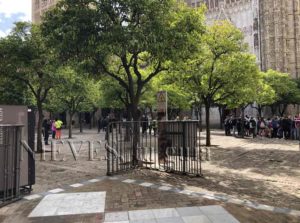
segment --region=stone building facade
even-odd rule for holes
[[[263,70],[273,69],[288,73],[295,78],[300,78],[300,0],[184,0],[192,7],[198,7],[204,2],[207,6],[207,22],[211,24],[214,20],[227,19],[233,22],[236,26],[242,30],[245,35],[245,41],[248,43],[250,52],[256,55],[259,66]]]
[[[198,7],[203,3],[207,5],[207,22],[211,24],[213,21],[227,19],[234,23],[237,27],[241,29],[245,35],[245,41],[248,43],[250,52],[256,55],[258,64],[262,70],[273,69],[288,73],[296,78],[300,77],[300,0],[184,0],[190,7]],[[42,14],[57,3],[58,0],[32,0],[32,21],[36,23],[40,22]]]
[[[186,0],[187,4],[192,7],[198,7],[202,4],[205,3],[207,7],[207,23],[210,24],[217,20],[229,20],[239,28],[244,34],[245,38],[245,42],[248,44],[250,52],[256,55],[258,65],[260,66],[261,62],[260,44],[259,35],[259,15],[258,0]]]
[[[207,7],[207,23],[209,24],[216,20],[221,20],[225,19],[229,20],[239,28],[245,34],[245,42],[248,43],[250,52],[256,55],[258,65],[261,70],[265,71],[269,69],[273,69],[290,74],[294,78],[300,78],[300,0],[185,0],[188,5],[192,7],[198,7],[204,3]],[[300,107],[289,106],[287,114],[298,114],[300,111]],[[247,109],[249,114],[253,116],[251,109]],[[266,115],[271,112],[265,111]]]
[[[300,0],[261,0],[259,3],[261,23],[260,24],[261,48],[262,67],[263,71],[270,68],[291,74],[295,78],[300,78]]]
[[[45,11],[52,7],[56,4],[58,0],[32,0],[32,22],[35,23],[39,23],[41,21],[41,17]]]

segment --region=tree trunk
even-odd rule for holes
[[[42,137],[42,131],[43,115],[43,109],[42,104],[38,102],[38,115],[37,132],[37,153],[41,153],[43,152]]]
[[[272,115],[273,117],[276,113],[276,106],[275,105],[271,105],[270,107],[271,109]]]
[[[258,105],[258,109],[259,117],[262,117],[262,106]]]
[[[92,129],[93,122],[93,118],[94,112],[89,112],[90,116],[90,120],[89,129]]]
[[[245,132],[245,124],[244,113],[245,107],[242,107],[241,110],[241,127],[242,133],[241,137],[244,138]]]
[[[70,111],[69,116],[70,116],[69,119],[69,137],[71,140],[72,136],[72,121],[74,113],[71,113]]]
[[[220,121],[220,129],[223,129],[223,110],[222,106],[218,106]]]
[[[205,113],[206,119],[206,146],[211,146],[211,139],[210,124],[210,105],[207,101],[205,104],[205,111],[206,115]]]
[[[137,166],[139,164],[138,153],[138,146],[140,129],[140,125],[139,120],[140,120],[140,116],[138,108],[138,103],[132,103],[130,106],[130,110],[131,116],[133,119],[133,124],[132,128],[133,132],[133,139],[132,143],[133,148],[132,159],[132,164],[133,166]]]
[[[200,125],[200,131],[202,131],[202,122],[203,124],[202,119],[202,104],[199,104],[198,109],[198,118]]]
[[[287,105],[283,104],[282,107],[282,111],[281,109],[281,105],[279,105],[279,112],[281,117],[283,117],[287,107]]]
[[[80,133],[84,132],[83,131],[82,120],[82,112],[80,112],[79,115],[79,119]]]

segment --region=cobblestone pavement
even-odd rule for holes
[[[241,139],[223,136],[223,132],[215,131],[212,137],[214,145],[211,149],[211,162],[203,162],[203,170],[204,178],[193,178],[153,171],[143,170],[134,171],[122,176],[131,179],[137,179],[160,184],[175,186],[180,189],[223,194],[274,206],[291,208],[300,210],[300,185],[299,181],[300,161],[298,142],[292,141],[265,139]],[[241,222],[300,222],[300,219],[292,216],[265,211],[257,210],[239,205],[201,198],[185,194],[180,194],[169,191],[162,191],[155,188],[150,188],[118,181],[104,180],[76,188],[68,186],[106,175],[106,162],[100,157],[106,154],[104,150],[99,148],[95,154],[96,160],[88,162],[88,148],[86,143],[80,147],[80,143],[75,146],[80,155],[76,162],[67,145],[61,146],[57,161],[49,161],[51,154],[46,154],[46,161],[41,161],[37,156],[37,183],[34,187],[34,194],[45,192],[57,188],[66,188],[65,193],[107,191],[105,212],[140,210],[162,208],[171,208],[220,204],[230,213]],[[29,201],[23,200],[0,209],[0,222],[103,222],[104,215],[100,214],[38,218],[26,218],[39,202],[41,198]],[[82,134],[75,130],[73,141],[84,140],[104,140],[104,133],[96,134],[96,130],[87,130]],[[50,146],[45,149],[50,151]]]
[[[298,141],[291,141],[276,139],[260,138],[252,139],[248,138],[244,139],[224,136],[224,133],[220,131],[212,131],[212,144],[215,144],[210,148],[211,154],[211,161],[202,163],[204,178],[194,178],[153,171],[138,170],[128,173],[126,177],[133,179],[142,179],[153,182],[168,183],[180,188],[184,187],[191,190],[201,192],[210,192],[230,195],[241,199],[245,199],[268,205],[291,208],[300,210],[300,154]],[[204,143],[204,135],[202,140]]]

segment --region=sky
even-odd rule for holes
[[[2,37],[6,36],[10,32],[14,25],[13,24],[18,21],[31,21],[31,0],[0,0],[0,37]]]

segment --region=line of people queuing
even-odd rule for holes
[[[253,138],[257,136],[273,138],[282,138],[286,139],[299,140],[300,122],[300,115],[292,117],[290,116],[280,117],[266,118],[268,119],[262,117],[258,118],[250,117],[246,115],[243,121],[241,117],[236,117],[230,116],[226,117],[224,124],[225,130],[225,135],[230,136],[230,135],[237,136],[249,136],[253,137]]]

